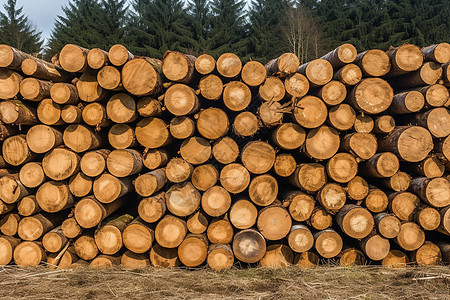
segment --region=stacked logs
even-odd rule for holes
[[[276,267],[294,264],[305,268],[331,259],[343,265],[374,263],[391,266],[403,266],[410,261],[419,264],[449,263],[450,205],[450,116],[449,111],[450,45],[443,43],[423,48],[407,44],[385,51],[373,49],[358,54],[354,46],[345,44],[317,59],[302,65],[294,54],[286,53],[264,65],[256,61],[242,62],[235,54],[225,53],[216,60],[206,53],[198,57],[168,50],[162,61],[133,55],[122,45],[115,45],[108,51],[66,45],[50,64],[6,45],[0,45],[0,138],[2,142],[0,161],[0,265],[35,266],[45,261],[52,267],[67,268],[85,265],[96,267],[117,266],[132,268],[150,265],[166,267],[207,265],[216,270],[229,268],[236,262]]]

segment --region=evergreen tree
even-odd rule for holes
[[[16,0],[8,0],[3,6],[5,13],[0,12],[0,42],[14,47],[19,50],[29,53],[40,53],[43,42],[41,37],[41,33],[32,28],[27,16],[22,13],[23,7],[17,8],[16,5]]]
[[[101,0],[102,18],[98,21],[103,25],[101,29],[101,33],[104,39],[104,43],[109,46],[104,50],[108,50],[112,45],[123,42],[122,40],[125,34],[125,27],[127,19],[128,12],[127,11],[128,9],[127,0]]]
[[[191,23],[192,31],[194,34],[193,38],[195,42],[194,43],[194,52],[198,55],[209,51],[209,41],[208,37],[211,27],[211,9],[208,0],[188,0],[190,23]]]

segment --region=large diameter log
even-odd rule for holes
[[[396,48],[392,48],[386,53],[389,55],[391,62],[391,71],[386,75],[391,76],[397,76],[409,72],[414,71],[420,68],[423,62],[423,56],[420,48],[414,45],[410,44],[405,44]]]
[[[273,59],[266,64],[265,67],[269,75],[278,75],[282,77],[292,74],[296,72],[300,64],[298,57],[293,53],[285,53],[275,59]]]
[[[27,142],[30,150],[36,153],[45,153],[56,147],[60,146],[63,142],[63,134],[59,131],[52,127],[40,124],[32,127],[28,130],[26,137]]]
[[[343,83],[348,86],[358,84],[362,78],[362,72],[360,68],[356,65],[354,64],[347,64],[335,72],[333,78]]]
[[[248,186],[250,182],[250,173],[243,165],[235,163],[226,165],[221,171],[220,174],[220,180],[221,184],[225,189],[231,193],[236,194],[241,192],[245,190]]]
[[[38,102],[45,98],[50,98],[50,90],[53,83],[49,81],[40,80],[35,78],[25,78],[25,79],[21,81],[20,86],[20,94],[26,99],[32,101]]]
[[[6,175],[0,178],[0,200],[8,204],[12,204],[17,202],[27,195],[33,194],[31,190],[25,186],[23,184],[20,180],[18,174],[11,175]]]
[[[229,213],[229,218],[232,225],[238,229],[247,229],[253,226],[256,222],[258,215],[258,211],[256,207],[253,203],[249,201],[244,199],[240,199],[233,203]]]
[[[391,105],[387,111],[394,114],[407,114],[417,112],[423,108],[425,104],[425,98],[423,94],[415,90],[411,90],[413,91],[408,91],[395,94]]]
[[[378,146],[377,139],[373,134],[367,133],[362,133],[357,132],[351,133],[346,135],[342,138],[340,148],[345,151],[354,154],[360,158],[360,159],[365,160],[372,158],[375,154],[377,150]]]
[[[411,261],[416,262],[419,266],[430,265],[440,265],[442,261],[442,254],[440,248],[435,244],[429,241],[426,241],[422,246],[411,254]]]
[[[242,63],[239,57],[236,55],[232,53],[223,53],[218,59],[216,63],[217,70],[221,76],[228,78],[233,78],[237,76],[241,71],[242,67]]]
[[[230,81],[225,87],[223,91],[223,102],[227,108],[233,111],[241,111],[245,109],[250,104],[252,97],[251,91],[249,87],[245,84],[239,81]]]
[[[423,87],[421,87],[414,90],[416,90],[420,92],[424,97],[426,102],[426,106],[429,107],[439,107],[443,106],[447,103],[449,95],[449,93],[448,89],[444,86],[440,84],[433,84],[435,85],[430,85]]]
[[[20,70],[21,66],[21,63],[26,59],[31,57],[32,56],[15,48],[11,46],[5,44],[1,44],[0,47],[0,67],[3,68],[7,68],[16,70]]]
[[[166,200],[165,193],[161,192],[151,197],[143,198],[140,202],[138,206],[138,211],[139,215],[145,222],[152,223],[158,221],[161,217],[165,215],[166,211]]]
[[[89,261],[93,259],[97,256],[99,251],[97,246],[95,242],[94,236],[92,231],[89,231],[84,233],[74,241],[74,248],[75,252],[81,259]]]
[[[212,74],[205,76],[200,80],[199,85],[198,87],[202,96],[208,100],[216,101],[216,100],[220,99],[221,96],[224,88],[223,83],[219,76]]]
[[[81,157],[80,164],[80,168],[83,173],[91,177],[95,177],[103,173],[106,168],[106,160],[111,151],[107,149],[102,149],[98,150],[87,152]]]
[[[0,99],[12,99],[16,97],[19,93],[20,88],[20,84],[22,80],[22,76],[15,72],[8,69],[0,68]]]
[[[167,79],[171,81],[183,83],[187,84],[191,82],[194,78],[195,72],[195,65],[196,57],[191,55],[184,54],[179,52],[172,51],[168,51],[163,55],[162,66],[162,71]]]
[[[73,85],[68,83],[59,82],[52,85],[50,91],[50,96],[55,103],[60,104],[75,104],[79,102],[78,93],[76,86]]]
[[[292,226],[292,220],[290,216],[288,211],[283,207],[274,205],[263,208],[259,213],[257,221],[257,227],[261,234],[268,240],[279,240],[287,236]]]
[[[112,66],[105,66],[101,68],[96,77],[99,85],[103,88],[107,90],[119,91],[124,89],[121,83],[121,75],[120,70]]]
[[[306,138],[305,147],[305,151],[307,155],[314,159],[323,160],[331,158],[332,156],[336,154],[339,148],[340,141],[338,132],[333,128],[324,125],[309,131]]]
[[[11,262],[15,248],[21,243],[20,239],[8,236],[1,236],[0,239],[0,265],[2,266],[7,265]]]
[[[46,177],[41,164],[42,163],[30,162],[22,166],[22,167],[19,173],[19,178],[21,183],[25,186],[29,188],[35,188],[41,185],[46,179]]]
[[[262,100],[267,101],[273,101],[277,102],[283,99],[285,95],[285,88],[283,82],[277,77],[267,77],[263,84],[259,86],[259,96]]]
[[[383,178],[390,177],[397,173],[400,166],[399,161],[396,155],[390,152],[381,152],[383,153],[378,153],[373,156],[365,162],[365,168],[361,170],[362,173],[367,175],[371,177],[379,178]]]
[[[122,78],[122,83],[125,89],[132,94],[138,96],[144,96],[153,95],[157,93],[161,90],[162,84],[160,75],[158,71],[160,68],[160,61],[155,59],[145,58],[135,58],[125,63],[123,67],[121,72]]]
[[[427,128],[434,137],[439,138],[444,138],[450,134],[450,113],[448,109],[443,107],[439,107],[420,113],[415,116],[415,123],[423,127]]]
[[[171,142],[171,137],[167,125],[162,119],[151,117],[141,120],[136,126],[135,132],[137,141],[142,145],[147,148],[153,149],[165,146]]]
[[[239,113],[235,118],[233,122],[233,132],[237,135],[242,137],[251,136],[258,132],[260,126],[260,122],[257,117],[257,116],[252,113],[248,111],[244,111],[244,112]]]
[[[276,200],[278,193],[278,183],[276,179],[272,176],[268,174],[265,174],[254,177],[251,181],[248,189],[250,198],[256,205],[261,206],[267,206],[272,204]]]
[[[223,218],[218,218],[212,220],[207,229],[207,237],[209,241],[210,242],[214,244],[227,244],[231,242],[234,234],[232,225],[231,224],[227,219]]]
[[[130,52],[128,51],[126,47],[120,44],[115,44],[109,49],[108,54],[108,60],[114,65],[118,67],[122,66],[123,65],[134,58],[134,55]]]
[[[195,188],[196,188],[200,191],[205,191],[214,186],[217,182],[219,178],[219,174],[216,168],[211,164],[205,164],[203,165],[198,166],[193,170],[192,174],[191,181]]]
[[[134,128],[129,125],[125,124],[114,124],[110,129],[108,133],[108,140],[110,145],[116,149],[124,149],[132,147],[136,144]]]
[[[318,127],[324,123],[327,117],[328,113],[327,108],[324,102],[318,98],[314,96],[306,96],[298,101],[295,105],[293,113],[293,116],[296,122],[303,127],[309,129]]]
[[[5,162],[13,166],[18,166],[23,164],[33,159],[36,156],[30,150],[27,143],[25,134],[18,135],[9,137],[3,141],[2,150],[2,155]]]
[[[297,163],[295,159],[291,154],[287,153],[283,153],[281,154],[276,156],[275,162],[273,167],[273,171],[274,171],[276,175],[283,177],[288,177],[294,173],[297,166]]]
[[[293,220],[300,222],[308,220],[312,214],[315,205],[315,201],[313,197],[309,195],[299,191],[292,191],[287,194],[283,202],[283,206],[288,208],[290,214]]]
[[[122,234],[123,242],[124,246],[128,249],[135,253],[141,254],[149,251],[152,245],[154,238],[154,230],[150,228],[148,224],[140,218],[136,218],[126,227]]]
[[[305,252],[309,250],[313,247],[314,243],[314,238],[310,230],[307,226],[298,224],[294,224],[292,227],[288,236],[288,242],[289,246],[293,251],[298,252]]]
[[[277,268],[281,268],[290,266],[293,262],[294,258],[294,254],[290,247],[284,244],[275,244],[267,246],[266,252],[263,258],[259,261],[259,265],[262,267]]]
[[[130,96],[123,93],[119,93],[112,96],[107,102],[106,109],[108,117],[112,122],[117,123],[130,123],[135,121],[137,117],[136,103],[134,99]]]
[[[189,215],[196,211],[198,207],[199,208],[201,200],[201,195],[199,191],[189,182],[186,183],[176,184],[169,188],[166,194],[166,201],[167,209],[173,214],[180,217],[184,217]]]
[[[58,212],[70,207],[74,205],[74,200],[68,186],[63,182],[52,181],[48,181],[41,185],[36,193],[36,200],[41,208],[46,212],[53,213]]]
[[[211,156],[212,151],[210,143],[206,139],[199,137],[191,137],[191,138],[184,140],[180,147],[180,151],[181,157],[190,163],[195,165],[202,164],[209,160]]]
[[[353,155],[346,153],[338,153],[328,160],[326,167],[327,173],[330,178],[335,181],[341,183],[346,183],[355,177],[358,171],[358,163]]]
[[[84,72],[76,83],[77,92],[79,97],[82,101],[89,102],[101,101],[105,99],[108,95],[107,91],[100,86],[97,80],[96,74],[91,72]]]
[[[208,227],[209,223],[208,219],[209,219],[206,214],[199,210],[197,212],[188,217],[187,222],[187,228],[190,233],[198,234],[202,234],[205,233]]]
[[[72,218],[68,218],[62,222],[61,227],[63,233],[66,237],[71,239],[74,238],[78,237],[82,232],[82,228],[81,227],[78,223],[74,217],[70,217]]]
[[[325,168],[322,164],[315,163],[300,164],[295,171],[289,178],[289,182],[293,185],[310,193],[313,193],[319,190],[327,181],[326,173]]]
[[[171,121],[169,127],[170,133],[174,138],[179,139],[186,139],[194,135],[195,131],[195,125],[194,121],[190,118],[186,116],[177,116],[179,117],[174,117]]]
[[[428,130],[422,127],[414,126],[400,126],[395,128],[393,132],[379,142],[379,149],[382,151],[387,151],[395,153],[399,159],[410,162],[417,162],[426,158],[429,153],[433,148],[432,136]]]
[[[383,76],[388,73],[391,67],[390,59],[386,52],[378,49],[371,49],[358,54],[356,58],[354,63],[358,65],[363,73],[364,77],[379,77]]]
[[[202,208],[208,216],[218,217],[226,213],[230,209],[231,203],[231,197],[228,191],[221,186],[215,185],[204,192],[201,199],[201,204]]]
[[[315,87],[322,86],[328,83],[332,79],[333,75],[333,68],[331,64],[327,60],[321,59],[316,59],[314,60],[299,66],[297,72],[298,72],[306,76],[310,82],[310,86]]]
[[[165,169],[167,179],[172,182],[176,183],[180,183],[185,181],[188,180],[192,173],[194,169],[192,165],[188,162],[185,160],[181,158],[172,158],[167,164],[166,168]]]
[[[386,210],[389,201],[387,196],[386,193],[379,189],[374,187],[371,187],[368,194],[364,200],[363,202],[365,207],[370,211],[374,213],[378,213]]]
[[[95,132],[89,127],[84,125],[78,124],[73,124],[66,127],[63,134],[63,140],[65,145],[74,151],[79,153],[99,148],[101,145],[103,140],[99,134]]]
[[[384,186],[397,192],[404,191],[405,191],[409,188],[411,180],[411,178],[407,173],[400,171],[388,178],[383,179],[382,182]]]
[[[74,216],[76,221],[81,227],[86,228],[92,228],[98,225],[110,215],[117,210],[126,203],[126,199],[122,197],[110,203],[100,203],[96,198],[92,196],[88,196],[80,200],[76,205],[74,211]]]
[[[94,196],[102,203],[110,203],[119,198],[125,195],[133,190],[133,186],[130,178],[126,177],[122,178],[118,178],[108,173],[104,173],[98,177],[94,180],[93,189]]]
[[[266,127],[273,127],[281,124],[282,123],[283,113],[285,112],[279,102],[267,101],[262,104],[258,107],[257,114],[262,122]]]
[[[82,118],[85,123],[89,125],[97,128],[102,127],[106,127],[110,125],[111,121],[107,118],[107,114],[105,106],[99,103],[91,103],[87,105],[86,105],[82,111]]]
[[[349,94],[347,98],[348,102],[356,108],[356,109],[368,114],[378,114],[386,110],[391,105],[394,95],[392,87],[385,81],[379,78],[364,78],[360,83],[355,86]]]
[[[91,193],[92,191],[93,182],[93,178],[89,177],[83,173],[82,172],[78,172],[78,173],[72,176],[69,181],[69,189],[72,194],[76,197],[83,197]]]
[[[232,250],[230,246],[223,244],[212,244],[208,247],[207,262],[208,266],[213,270],[218,271],[226,269],[230,269],[234,263],[234,255]]]
[[[374,217],[376,228],[379,233],[379,234],[388,239],[390,239],[394,238],[400,233],[401,227],[401,223],[399,219],[394,215],[383,212],[382,213],[376,214]]]
[[[139,172],[143,169],[143,162],[142,155],[139,151],[132,149],[123,149],[117,150],[118,149],[111,151],[107,158],[106,163],[108,171],[113,175],[117,177],[123,177],[130,176]]]
[[[373,118],[368,115],[362,114],[356,116],[355,122],[353,126],[354,130],[358,133],[370,133],[373,129],[374,127],[374,123]]]
[[[80,157],[74,152],[68,149],[64,148],[55,148],[49,152],[45,155],[42,161],[42,165],[45,175],[54,180],[58,181],[67,179],[72,176],[79,171],[80,167]]]
[[[14,213],[9,213],[7,214],[1,218],[0,223],[0,229],[1,233],[7,236],[14,236],[16,235],[18,231],[19,223],[21,221],[21,217],[18,215]]]
[[[178,258],[177,248],[166,248],[161,246],[157,244],[155,244],[152,248],[150,252],[150,260],[152,265],[154,266],[167,268],[176,267],[180,266],[180,262]]]
[[[122,253],[120,265],[121,263],[121,268],[129,269],[133,269],[144,268],[150,266],[150,262],[149,258],[147,254],[138,254],[128,250]]]
[[[335,212],[339,210],[345,205],[346,199],[346,194],[344,189],[340,185],[333,183],[328,183],[323,186],[321,190],[316,194],[316,200],[326,209],[330,211],[334,211]]]
[[[441,78],[443,71],[441,65],[435,62],[425,62],[419,69],[413,72],[408,73],[399,77],[396,77],[392,82],[396,89],[403,89],[414,88],[420,86],[431,85],[436,83]]]
[[[65,105],[61,110],[61,118],[65,123],[69,124],[80,123],[82,120],[82,111],[80,107],[81,106],[69,105]]]
[[[143,197],[148,197],[155,193],[163,188],[167,181],[166,172],[164,168],[160,169],[157,169],[150,172],[139,175],[134,182],[135,189],[138,194]]]
[[[37,110],[37,115],[40,122],[47,125],[60,125],[64,124],[64,122],[61,117],[61,106],[49,98],[46,98],[41,101],[38,105]]]
[[[197,125],[197,129],[200,135],[209,140],[214,140],[219,138],[227,134],[229,127],[229,122],[227,114],[222,110],[218,108],[208,108],[199,112],[196,124]]]
[[[412,251],[416,250],[422,246],[425,241],[425,235],[424,231],[420,227],[420,226],[415,223],[411,222],[406,222],[401,225],[401,229],[399,235],[394,239],[397,244],[402,248],[407,251]]]
[[[328,115],[327,121],[329,125],[340,131],[345,131],[351,129],[356,119],[356,114],[354,110],[350,105],[346,104],[340,104],[330,108]]]
[[[360,244],[362,249],[364,253],[368,258],[372,260],[377,261],[384,259],[389,253],[390,249],[390,245],[389,240],[377,234],[369,236],[362,240]]]
[[[275,151],[273,147],[269,144],[265,142],[261,141],[255,141],[247,144],[243,149],[241,155],[241,160],[243,164],[251,173],[258,174],[262,174],[268,172],[272,167],[274,163],[275,159]]]
[[[36,242],[30,241],[26,241],[21,243],[15,248],[13,253],[14,261],[18,266],[27,266],[34,267],[38,266],[41,262],[45,262],[47,260],[47,256],[44,250],[40,244]]]
[[[411,181],[410,190],[412,192],[419,196],[421,200],[435,207],[440,208],[450,205],[450,183],[447,179],[439,177],[435,178],[420,177],[414,179]]]
[[[94,236],[95,242],[100,252],[108,255],[112,255],[118,252],[122,247],[123,243],[122,234],[125,229],[129,223],[133,220],[132,216],[128,214],[124,214],[112,218],[105,223],[99,228],[95,231]]]
[[[155,229],[155,238],[157,243],[163,247],[168,248],[175,248],[179,246],[182,242],[186,236],[187,232],[186,222],[183,220],[174,216],[167,215],[159,221]]]
[[[162,149],[152,149],[145,152],[143,158],[143,162],[144,166],[151,170],[152,170],[165,166],[169,160],[169,157],[167,151]]]
[[[388,198],[389,198],[389,207],[392,212],[401,220],[405,221],[409,221],[413,220],[414,216],[419,208],[421,203],[419,199],[415,194],[408,192],[395,192],[397,193],[390,194]]]
[[[211,55],[207,54],[203,54],[199,56],[198,56],[195,62],[195,68],[197,72],[203,75],[205,75],[209,74],[215,70],[216,66],[216,62],[214,58]]]
[[[216,141],[213,145],[212,152],[214,157],[218,162],[226,165],[227,164],[233,163],[237,158],[239,154],[239,148],[237,144],[232,138],[226,136]]]
[[[351,63],[356,59],[357,55],[357,51],[355,47],[351,44],[346,43],[329,52],[323,56],[321,58],[326,60],[330,62],[333,68],[337,69],[338,68]]]
[[[362,200],[368,195],[369,191],[369,186],[366,180],[363,178],[359,176],[355,176],[354,178],[347,183],[346,190],[347,194],[351,200],[352,199],[358,201]]]
[[[305,96],[306,94],[309,90],[309,82],[307,78],[303,75],[299,73],[295,73],[285,78],[285,79],[284,83],[286,92],[290,96],[299,98]]]
[[[105,51],[99,48],[94,48],[89,51],[87,55],[87,62],[90,68],[95,69],[99,69],[101,68],[109,62],[108,59],[108,52]]]
[[[30,195],[21,199],[17,206],[18,213],[22,216],[30,216],[39,212],[41,209],[38,204],[35,195]]]
[[[247,263],[254,263],[259,261],[263,258],[266,251],[266,243],[264,238],[262,234],[257,231],[253,229],[247,229],[239,232],[235,234],[232,245],[234,254],[238,260]]]
[[[60,226],[58,226],[45,234],[42,239],[42,244],[45,250],[49,252],[57,252],[61,251],[68,241],[67,237],[64,235]]]
[[[422,48],[421,51],[424,56],[425,61],[434,61],[438,63],[444,64],[449,62],[450,60],[450,46],[448,43],[444,42],[443,43],[435,44]]]
[[[87,57],[89,50],[76,45],[70,44],[66,44],[62,49],[59,54],[59,61],[62,68],[68,72],[76,73],[77,72],[82,72],[86,69],[87,65]]]
[[[360,206],[351,204],[348,204],[342,207],[336,216],[336,221],[339,226],[344,233],[353,238],[357,239],[361,239],[365,237],[371,233],[375,223],[371,213],[366,209]]]
[[[56,214],[40,213],[38,214],[21,219],[19,223],[18,232],[19,237],[23,240],[32,241],[36,240],[42,237],[46,233],[61,224],[63,217],[61,214]]]
[[[340,253],[343,246],[343,242],[341,236],[337,232],[332,229],[325,229],[314,234],[315,244],[315,249],[322,257],[326,258],[330,258],[335,256]]]
[[[245,83],[250,86],[255,87],[261,85],[264,81],[267,75],[267,73],[266,69],[262,63],[255,61],[248,61],[243,67],[241,73],[241,77],[244,82]]]
[[[425,230],[434,230],[438,228],[441,222],[441,217],[440,213],[437,209],[425,205],[419,209],[415,217],[415,221]]]

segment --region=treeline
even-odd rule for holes
[[[264,62],[286,51],[296,53],[303,63],[317,57],[343,43],[352,43],[361,51],[374,48],[385,49],[405,43],[413,43],[420,46],[450,41],[449,21],[450,7],[447,0],[296,0],[252,0],[249,4],[244,0],[83,0],[71,0],[68,5],[63,7],[63,14],[57,17],[50,39],[43,50],[40,34],[30,26],[27,18],[16,5],[16,0],[8,0],[4,7],[5,13],[0,14],[0,42],[7,43],[27,52],[42,52],[48,58],[58,52],[64,44],[73,43],[90,49],[98,47],[107,50],[114,44],[121,43],[136,54],[159,58],[169,49],[196,55],[207,52],[217,57],[224,52],[233,52],[244,58],[251,58]],[[18,43],[13,39],[22,39]]]

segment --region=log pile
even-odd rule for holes
[[[230,268],[237,262],[275,267],[294,265],[308,268],[331,260],[343,265],[374,263],[389,266],[404,266],[410,261],[421,265],[448,263],[450,258],[450,113],[450,45],[444,43],[422,48],[407,44],[384,51],[374,49],[359,53],[351,44],[344,44],[320,58],[302,65],[294,54],[286,53],[264,65],[256,61],[243,62],[233,53],[222,54],[217,60],[206,53],[198,57],[168,50],[162,61],[133,55],[123,45],[116,45],[107,51],[67,44],[50,64],[6,45],[0,45],[0,215],[0,265],[36,266],[43,262],[55,268],[120,266],[131,269],[150,265],[166,267],[207,265],[215,270]]]

